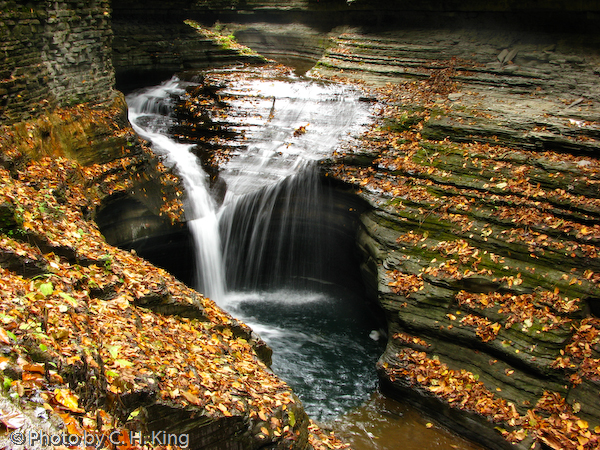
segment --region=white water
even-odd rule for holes
[[[227,114],[228,128],[246,137],[231,147],[238,151],[220,170],[219,177],[228,190],[220,206],[211,197],[208,175],[203,171],[191,145],[181,144],[167,136],[173,123],[172,95],[184,95],[186,84],[174,79],[159,86],[128,96],[129,116],[135,129],[182,177],[186,190],[185,210],[196,248],[197,281],[195,287],[258,332],[274,351],[272,368],[295,389],[312,418],[329,420],[365,400],[376,387],[375,363],[379,350],[369,336],[374,324],[362,298],[348,287],[338,288],[324,280],[322,269],[337,270],[336,263],[322,257],[339,252],[328,239],[322,216],[333,209],[332,199],[323,191],[316,168],[317,162],[330,156],[334,150],[369,121],[369,107],[358,100],[359,92],[346,86],[316,82],[295,77],[267,79],[250,75],[232,78],[222,93],[230,105]],[[304,126],[305,133],[294,132]],[[310,291],[317,286],[322,292]]]
[[[244,77],[233,77],[221,94],[235,97],[229,115],[233,122],[230,128],[244,134],[246,148],[234,155],[228,163],[221,167],[220,176],[228,186],[223,204],[219,208],[210,193],[208,176],[203,170],[196,156],[191,152],[193,145],[179,143],[168,137],[168,129],[172,124],[171,97],[183,95],[188,84],[175,78],[160,85],[128,96],[129,118],[136,132],[152,143],[153,151],[165,156],[167,165],[174,166],[182,178],[186,189],[185,211],[196,248],[197,281],[196,288],[218,302],[224,301],[227,291],[225,265],[230,266],[230,272],[238,272],[242,266],[249,274],[241,275],[230,273],[230,278],[252,278],[254,272],[262,269],[266,241],[269,237],[272,213],[277,201],[298,210],[299,203],[309,215],[316,185],[317,176],[308,176],[314,181],[303,187],[297,182],[283,182],[304,173],[318,161],[331,155],[335,148],[367,122],[369,114],[368,108],[358,100],[358,91],[343,85],[322,83],[294,77],[274,79],[257,78],[251,75]],[[237,261],[237,242],[231,234],[232,222],[249,203],[258,219],[247,223],[243,232],[250,242],[245,258]],[[296,224],[286,222],[285,212],[280,234],[284,236],[288,228],[294,233]],[[292,194],[298,197],[299,188],[304,199],[290,206]],[[219,231],[220,221],[225,241],[223,245]],[[287,261],[295,260],[295,254],[286,254]],[[295,132],[304,126],[305,133]],[[282,255],[277,261],[285,261]]]
[[[321,421],[335,421],[337,431],[359,449],[417,448],[421,449],[454,448],[474,450],[471,446],[452,437],[437,437],[425,418],[387,400],[384,406],[374,405],[373,398],[360,408],[347,413],[371,397],[376,388],[375,362],[381,349],[369,336],[375,326],[362,298],[333,291],[317,292],[272,288],[268,291],[228,292],[225,273],[224,252],[234,259],[239,252],[231,233],[234,218],[239,218],[248,238],[252,242],[239,265],[251,268],[243,277],[252,279],[258,271],[272,220],[272,212],[278,202],[289,205],[296,218],[309,214],[319,190],[315,173],[305,173],[311,164],[328,156],[350,134],[367,121],[368,109],[356,101],[357,93],[342,86],[320,84],[298,79],[284,80],[249,80],[235,83],[227,90],[246,97],[235,102],[230,113],[238,119],[237,129],[246,131],[248,148],[234,157],[222,170],[221,175],[227,182],[228,190],[224,204],[219,207],[210,195],[208,177],[191,151],[192,145],[178,143],[168,137],[168,128],[172,124],[170,94],[183,95],[182,84],[174,80],[128,97],[130,120],[138,133],[151,142],[155,152],[164,156],[168,165],[174,166],[183,178],[187,194],[185,207],[197,248],[198,288],[251,327],[274,349],[272,369],[289,383],[301,399],[311,418]],[[277,250],[275,265],[284,266],[295,257],[293,249]],[[290,238],[303,227],[283,220],[280,237]],[[306,134],[294,138],[293,130],[308,123]],[[255,213],[256,221],[244,218],[246,211]],[[219,224],[226,239],[225,245],[220,241]],[[269,120],[274,96],[275,102],[274,116]]]
[[[329,157],[337,146],[350,135],[358,133],[361,126],[368,120],[369,110],[364,104],[358,101],[358,92],[346,86],[337,84],[326,84],[295,77],[284,79],[247,79],[236,82],[226,88],[224,92],[246,98],[242,101],[234,103],[240,113],[240,128],[245,130],[248,146],[247,150],[230,161],[220,175],[227,181],[229,203],[233,197],[246,195],[263,187],[275,184],[291,175],[299,173],[310,163]],[[293,132],[300,127],[305,127],[306,132],[295,136]]]
[[[167,165],[174,166],[182,178],[187,194],[185,207],[186,217],[196,246],[197,286],[201,287],[204,294],[217,301],[225,297],[225,273],[223,263],[216,205],[210,194],[208,187],[208,176],[202,169],[196,156],[190,151],[193,145],[179,143],[167,136],[170,120],[170,98],[171,94],[180,95],[184,93],[175,78],[161,85],[128,97],[129,119],[135,131],[142,137],[151,142],[154,152],[165,156]]]

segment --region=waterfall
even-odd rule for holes
[[[184,98],[197,108],[203,100],[187,98],[199,86],[175,78],[161,85],[128,96],[130,122],[141,136],[150,141],[155,152],[164,156],[165,162],[180,174],[186,191],[185,211],[196,249],[197,289],[215,300],[222,307],[257,331],[274,350],[272,369],[289,383],[302,400],[306,411],[318,420],[329,420],[366,399],[376,387],[375,363],[379,350],[369,334],[377,325],[361,295],[357,262],[352,266],[354,229],[341,193],[324,186],[318,172],[318,164],[354,135],[358,135],[371,117],[368,105],[359,101],[359,92],[348,86],[274,74],[271,78],[263,76],[266,68],[245,71],[211,71],[206,77],[216,77],[215,85],[220,85],[218,104],[226,103],[226,116],[218,111],[211,112],[228,139],[219,141],[230,150],[229,160],[221,164],[214,185],[226,192],[217,203],[210,193],[210,178],[195,155],[197,146],[178,142],[169,136],[169,130],[177,129],[174,98]],[[342,280],[329,276],[345,275]]]
[[[293,388],[311,419],[332,425],[336,423],[355,439],[364,432],[365,448],[373,447],[375,431],[378,448],[394,447],[398,442],[398,431],[389,432],[388,441],[379,438],[380,430],[389,423],[409,436],[423,428],[427,419],[418,417],[404,405],[391,407],[389,402],[376,395],[363,407],[343,418],[345,414],[367,401],[376,390],[377,378],[374,368],[382,347],[369,336],[379,325],[350,277],[359,278],[358,268],[340,283],[324,283],[326,271],[349,267],[346,260],[350,260],[355,228],[337,214],[348,215],[348,203],[323,185],[318,173],[318,162],[326,158],[369,120],[369,108],[358,100],[358,92],[347,86],[315,82],[300,78],[281,78],[263,79],[253,76],[228,79],[223,95],[228,97],[228,129],[245,136],[244,145],[237,145],[230,161],[220,167],[220,186],[226,186],[225,197],[219,203],[211,196],[209,175],[204,171],[192,144],[183,144],[169,137],[175,122],[175,100],[185,94],[187,86],[194,85],[174,78],[161,85],[128,95],[129,117],[136,132],[151,143],[154,151],[182,177],[186,194],[184,204],[187,222],[194,239],[197,273],[195,287],[257,332],[274,351],[272,369]],[[345,226],[350,230],[341,245],[346,251],[336,248],[335,236]],[[434,430],[427,430],[418,443],[440,445],[430,434]]]
[[[179,143],[168,136],[169,128],[172,124],[173,97],[184,93],[177,77],[163,84],[128,97],[129,119],[135,131],[143,138],[151,142],[153,151],[165,157],[166,164],[175,167],[182,178],[186,190],[185,207],[186,218],[196,247],[196,277],[195,284],[199,291],[217,301],[225,297],[225,277],[217,213],[217,206],[210,194],[208,175],[203,171],[198,159],[191,151],[193,145]]]
[[[310,280],[317,280],[325,272],[324,259],[330,241],[323,220],[322,212],[332,208],[331,199],[323,190],[319,180],[316,164],[310,163],[301,172],[289,176],[277,184],[266,187],[255,193],[241,197],[231,208],[226,208],[221,219],[222,234],[225,238],[224,257],[228,268],[227,279],[228,285],[237,290],[241,289],[254,291],[275,286],[300,289],[311,285]]]
[[[227,188],[223,204],[219,207],[211,195],[208,176],[192,151],[194,145],[179,143],[169,136],[169,129],[174,123],[173,100],[185,94],[185,87],[194,84],[174,78],[158,86],[128,96],[129,118],[137,133],[152,143],[153,150],[166,158],[165,162],[175,168],[183,179],[186,192],[185,206],[186,218],[196,246],[196,288],[216,301],[224,300],[229,285],[248,290],[275,284],[299,287],[301,279],[314,279],[322,271],[320,255],[327,245],[327,237],[320,232],[319,211],[327,210],[329,201],[320,189],[316,165],[317,161],[327,158],[339,144],[367,121],[369,109],[358,100],[357,91],[342,85],[312,81],[295,77],[264,79],[253,75],[230,79],[222,94],[233,98],[229,128],[245,136],[246,149],[237,152],[220,170],[220,176]]]

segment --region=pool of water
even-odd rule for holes
[[[329,425],[336,433],[338,437],[351,444],[352,450],[445,450],[449,449],[464,450],[484,450],[484,448],[461,438],[430,420],[409,404],[395,401],[385,397],[378,392],[373,392],[366,402],[337,418]]]
[[[359,406],[368,399],[377,386],[375,363],[382,350],[381,344],[369,337],[376,326],[376,321],[360,298],[353,295],[304,291],[279,290],[271,292],[229,293],[221,306],[253,328],[273,350],[272,370],[288,383],[302,401],[306,411],[312,419],[321,422],[331,421],[350,410]]]
[[[368,118],[369,109],[359,101],[359,92],[346,86],[318,82],[291,76],[270,78],[258,68],[251,71],[211,73],[228,87],[224,91],[230,102],[227,115],[234,118],[229,127],[244,137],[245,146],[221,168],[220,176],[228,187],[223,204],[216,202],[210,190],[208,179],[190,143],[182,144],[168,135],[173,121],[173,98],[184,95],[192,82],[182,83],[176,77],[159,86],[129,95],[130,119],[138,133],[153,143],[153,149],[180,173],[186,188],[186,214],[196,244],[198,280],[196,287],[255,330],[274,351],[272,370],[292,387],[312,419],[334,430],[356,449],[433,449],[450,448],[468,450],[479,448],[434,425],[411,407],[386,399],[377,393],[376,361],[383,351],[384,339],[378,340],[380,322],[359,292],[349,285],[360,275],[349,271],[347,257],[329,258],[334,270],[348,270],[348,282],[341,286],[325,279],[319,267],[324,261],[323,251],[334,251],[316,238],[323,235],[321,227],[299,226],[295,223],[318,224],[329,216],[315,217],[318,211],[326,211],[327,207],[315,208],[317,202],[328,196],[319,195],[318,176],[298,177],[298,173],[311,169],[316,175],[315,162],[328,157],[337,146],[359,131]],[[245,218],[234,212],[247,210],[253,214]],[[251,268],[271,276],[254,277]],[[264,264],[271,254],[276,264]],[[234,232],[247,233],[237,240]]]

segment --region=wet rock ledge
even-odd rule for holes
[[[357,193],[373,207],[363,216],[357,244],[363,257],[362,270],[372,297],[387,311],[389,342],[378,364],[382,388],[388,395],[416,403],[428,414],[454,430],[493,449],[593,449],[600,444],[600,245],[599,76],[599,53],[548,35],[533,41],[523,34],[506,39],[481,32],[420,32],[415,30],[388,34],[347,33],[340,36],[335,47],[328,50],[312,73],[367,81],[381,86],[370,95],[380,102],[377,122],[363,138],[363,146],[342,150],[323,168],[327,174],[354,186]]]

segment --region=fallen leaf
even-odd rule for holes
[[[25,417],[23,413],[17,412],[6,414],[2,414],[0,417],[0,421],[8,428],[13,429],[17,429],[22,427],[25,423]]]
[[[195,405],[200,405],[201,403],[199,398],[195,395],[188,391],[184,391],[180,393],[187,401]],[[220,410],[222,405],[223,404],[219,404],[218,406]]]
[[[44,365],[40,364],[27,364],[23,365],[23,370],[29,372],[35,372],[43,374],[45,373],[45,370]]]
[[[60,389],[58,388],[54,390],[54,397],[57,402],[65,407],[72,412],[81,413],[86,412],[82,409],[78,407],[78,397],[68,389]]]
[[[3,329],[5,328],[0,327],[0,342],[4,343],[5,344],[11,344],[11,341],[9,336],[5,330]]]

